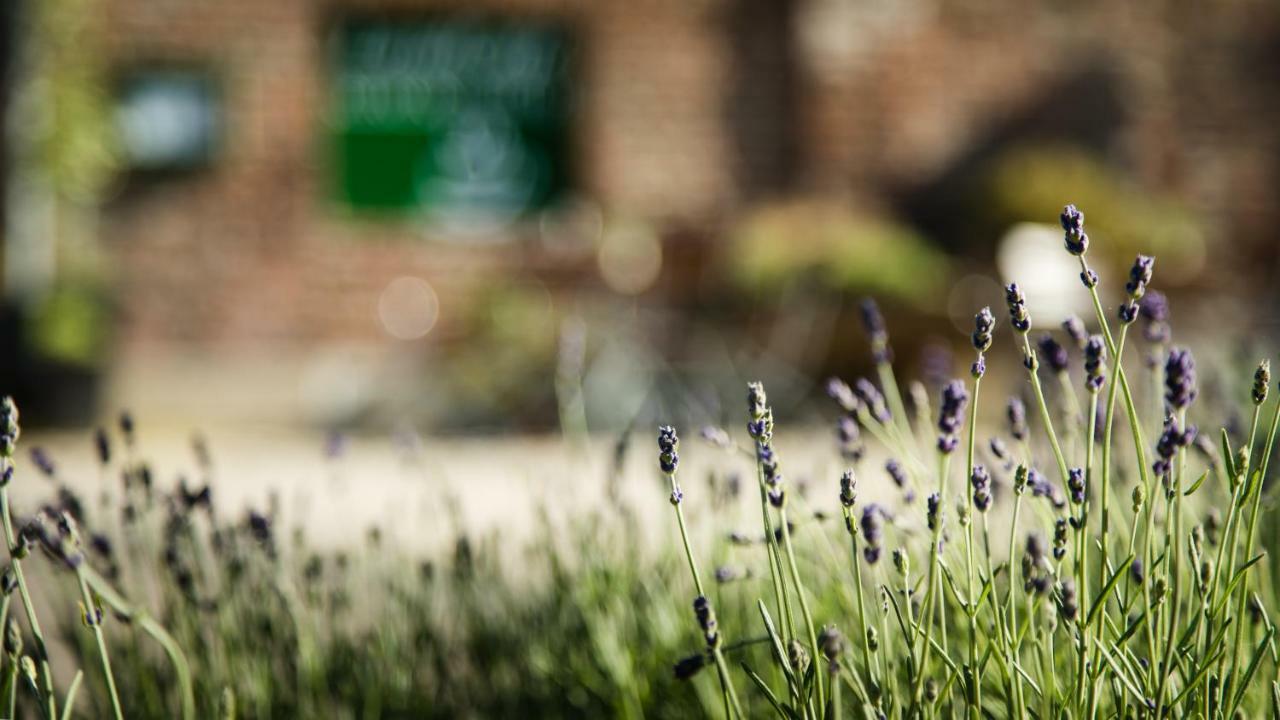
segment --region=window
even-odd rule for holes
[[[220,113],[212,79],[199,71],[168,69],[145,69],[131,72],[122,81],[116,102],[115,118],[122,149],[129,167],[141,170],[181,170],[205,165],[211,159],[219,131]]]
[[[395,214],[418,213],[443,224],[507,222],[553,201],[566,187],[566,42],[562,33],[545,27],[454,21],[405,23],[382,22],[347,22],[339,32],[334,100],[334,162],[339,200],[352,209]]]

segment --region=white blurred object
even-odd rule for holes
[[[388,284],[379,297],[377,312],[383,329],[394,338],[401,340],[414,340],[426,336],[434,327],[439,315],[439,305],[436,293],[428,282],[418,277],[402,276],[394,279]]]
[[[1088,292],[1081,283],[1079,261],[1064,249],[1061,229],[1050,225],[1031,223],[1022,223],[1012,226],[1000,241],[997,256],[997,266],[1005,283],[1016,282],[1025,294],[1033,330],[1055,328],[1071,314],[1092,318],[1092,307]]]

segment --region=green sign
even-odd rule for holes
[[[335,91],[335,161],[340,199],[350,207],[361,210],[420,213],[444,223],[508,221],[550,202],[566,186],[566,41],[563,33],[550,28],[449,21],[404,24],[382,21],[346,23],[340,33]]]

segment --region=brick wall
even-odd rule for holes
[[[120,286],[125,344],[172,343],[211,347],[250,343],[377,339],[373,311],[379,291],[395,275],[419,274],[434,284],[444,305],[531,259],[521,243],[477,246],[430,241],[414,224],[348,220],[326,200],[323,146],[326,97],[325,30],[348,12],[481,13],[562,21],[576,38],[573,170],[577,189],[615,217],[637,217],[714,228],[762,190],[810,193],[875,203],[886,191],[927,182],[1032,103],[1047,103],[1050,114],[1088,112],[1069,97],[1045,98],[1049,88],[1087,67],[1103,67],[1123,97],[1124,124],[1110,130],[1112,156],[1154,187],[1180,193],[1215,221],[1215,232],[1254,243],[1267,242],[1278,217],[1272,190],[1280,179],[1280,74],[1280,12],[1263,1],[1229,0],[1208,9],[1144,0],[1129,2],[1044,3],[805,0],[785,3],[787,15],[746,0],[486,0],[482,2],[384,0],[105,0],[100,37],[112,68],[159,61],[207,66],[223,86],[227,139],[212,168],[184,176],[127,182],[105,210],[101,229]],[[775,24],[790,28],[794,39],[751,51]],[[444,312],[439,332],[448,334],[451,315]]]

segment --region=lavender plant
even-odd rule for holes
[[[1256,549],[1258,516],[1266,506],[1266,472],[1280,418],[1280,401],[1260,442],[1258,418],[1268,398],[1269,362],[1259,364],[1249,398],[1254,410],[1252,427],[1238,452],[1224,429],[1218,458],[1211,447],[1196,470],[1187,451],[1196,445],[1195,402],[1199,393],[1194,358],[1184,347],[1165,349],[1170,338],[1164,297],[1149,291],[1156,261],[1139,254],[1113,314],[1107,312],[1097,274],[1086,261],[1090,244],[1082,211],[1067,205],[1060,218],[1067,252],[1079,259],[1081,281],[1095,309],[1094,334],[1076,317],[1062,327],[1084,358],[1084,385],[1071,384],[1068,350],[1048,333],[1031,343],[1032,319],[1025,295],[1015,282],[1004,289],[1011,327],[1044,435],[1034,439],[1020,398],[1005,406],[1014,451],[998,435],[987,444],[998,468],[1013,472],[1013,497],[997,502],[988,465],[976,462],[978,409],[996,322],[988,307],[974,317],[972,387],[956,379],[941,389],[934,462],[921,452],[899,405],[884,400],[901,396],[889,371],[888,334],[873,303],[862,306],[882,387],[860,379],[852,388],[834,379],[827,388],[840,407],[840,456],[851,463],[879,450],[889,456],[888,478],[905,490],[907,465],[919,479],[936,483],[923,509],[895,514],[874,501],[859,506],[853,469],[843,472],[837,492],[850,545],[849,588],[840,577],[817,580],[852,598],[852,618],[828,603],[811,613],[777,480],[772,418],[758,382],[750,387],[751,436],[756,439],[766,541],[781,527],[780,543],[767,541],[779,625],[759,606],[778,670],[773,683],[749,670],[758,695],[782,718],[827,718],[847,712],[866,717],[1229,718],[1251,713],[1280,713],[1280,670],[1270,613],[1272,593],[1263,583]],[[1124,359],[1128,328],[1141,317],[1148,321],[1144,336],[1164,362],[1144,365],[1158,375],[1164,427],[1150,447]],[[808,657],[827,659],[827,683],[805,677],[787,643],[809,634]],[[812,642],[813,627],[851,625],[861,639],[849,651],[840,643]],[[1123,467],[1112,438],[1118,409],[1130,428],[1132,467]],[[957,497],[948,481],[950,458],[965,440],[965,488]],[[1006,553],[991,542],[991,519],[1008,522]],[[1037,372],[1043,366],[1059,380],[1055,399],[1046,396]],[[923,551],[927,568],[918,579],[911,574],[911,555]],[[1057,483],[1036,469],[1043,462],[1057,469]],[[893,579],[878,561],[891,550]],[[799,623],[788,608],[788,597],[802,605]],[[861,444],[861,430],[882,445],[877,449]],[[839,707],[845,689],[853,701]]]

